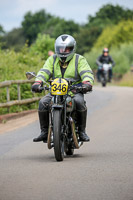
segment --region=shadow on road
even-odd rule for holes
[[[46,154],[42,155],[25,155],[18,158],[13,157],[15,158],[14,159],[20,160],[32,162],[46,162],[44,163],[49,162],[56,162],[54,155],[55,154],[47,155],[49,154]],[[63,162],[68,160],[71,161],[69,160],[74,160],[76,163],[76,160],[83,159],[87,159],[89,158],[89,154],[75,154],[72,156],[68,156],[68,155],[66,156],[65,154]]]

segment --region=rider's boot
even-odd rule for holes
[[[82,141],[86,142],[90,141],[90,139],[86,133],[85,131],[86,125],[87,113],[87,109],[82,111],[77,111],[77,118],[78,126],[78,130],[80,141]]]
[[[48,132],[49,118],[49,112],[47,111],[38,111],[39,119],[40,123],[41,133],[38,137],[33,139],[33,142],[40,142],[41,141],[46,142],[47,140]]]

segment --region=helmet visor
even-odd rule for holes
[[[75,48],[73,46],[69,47],[63,46],[56,46],[56,48],[55,49],[57,54],[64,55],[70,54],[73,50]]]

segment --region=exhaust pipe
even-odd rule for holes
[[[50,149],[54,146],[51,144],[51,140],[52,128],[53,127],[49,126],[48,133],[47,143],[48,149]]]
[[[82,142],[78,142],[77,136],[75,130],[75,124],[72,118],[73,117],[69,117],[69,119],[71,126],[73,137],[74,143],[76,148],[79,149],[79,147],[84,143]]]

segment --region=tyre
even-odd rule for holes
[[[57,161],[63,161],[64,157],[64,139],[62,133],[62,125],[61,120],[62,122],[61,117],[61,110],[54,110],[53,113],[53,137],[54,147],[54,151],[55,157]]]
[[[106,87],[106,79],[107,78],[103,77],[102,84],[103,87]]]
[[[102,82],[102,86],[105,87],[106,87],[106,82]]]

